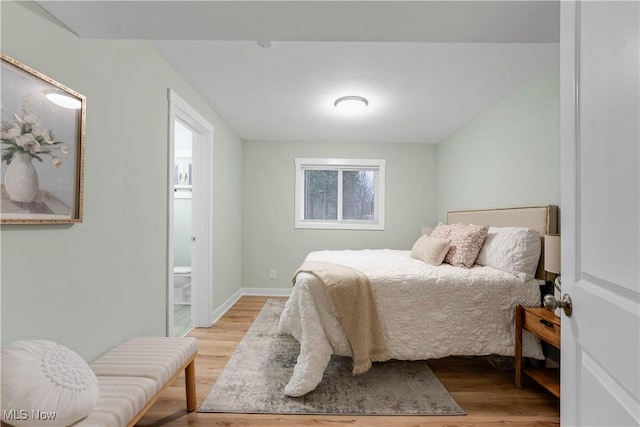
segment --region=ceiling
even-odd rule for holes
[[[104,39],[147,39],[158,52],[244,140],[279,141],[437,143],[531,79],[559,63],[559,1],[358,1],[95,1],[40,1],[41,6],[80,37]],[[370,101],[365,115],[343,117],[334,110],[333,100],[344,95],[362,95]],[[259,46],[258,41],[271,41],[269,48]]]

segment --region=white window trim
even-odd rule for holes
[[[295,229],[338,229],[361,230],[385,230],[385,175],[386,159],[352,159],[330,158],[295,158]],[[328,220],[304,220],[304,170],[312,167],[317,167],[328,170],[333,168],[345,170],[349,168],[375,170],[376,174],[374,206],[375,219],[371,221],[339,220],[332,221]],[[341,174],[339,174],[338,191],[338,213],[342,208],[342,195]]]

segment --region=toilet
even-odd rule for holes
[[[191,266],[174,266],[174,304],[190,304],[191,286]]]

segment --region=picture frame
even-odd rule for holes
[[[86,113],[86,97],[79,93],[1,52],[1,141],[2,155],[0,165],[0,224],[56,224],[81,223],[83,219],[84,149]]]

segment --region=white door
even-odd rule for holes
[[[562,314],[561,385],[561,422],[563,426],[638,426],[640,421],[639,391],[640,371],[640,224],[640,174],[639,41],[640,5],[637,1],[615,2],[605,1],[563,2],[561,6],[561,180],[562,292],[570,295],[573,305],[573,315]]]

